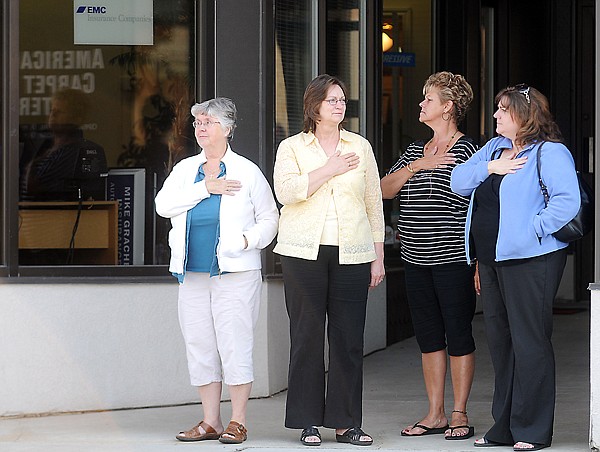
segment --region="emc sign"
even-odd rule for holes
[[[79,6],[76,11],[77,14],[87,13],[90,14],[106,14],[107,10],[106,6]]]

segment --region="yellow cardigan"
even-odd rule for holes
[[[333,196],[337,212],[339,228],[339,264],[354,264],[370,262],[376,259],[374,242],[384,242],[384,226],[382,200],[378,170],[370,143],[360,135],[342,130],[338,147],[342,154],[354,152],[360,157],[359,166],[355,169],[334,177],[324,184],[311,196],[307,197],[309,180],[308,173],[326,164],[328,158],[313,133],[299,133],[281,142],[278,149],[274,169],[274,186],[276,197],[282,205],[277,242],[273,252],[283,255],[310,260],[316,260],[330,198]]]

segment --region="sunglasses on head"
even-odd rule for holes
[[[512,89],[525,96],[527,103],[530,104],[530,95],[529,97],[530,88],[528,85],[524,84],[517,84],[519,85],[515,85]]]

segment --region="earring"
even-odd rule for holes
[[[445,121],[449,121],[451,117],[450,113],[446,112],[443,112],[442,115],[442,119]],[[445,115],[447,116],[444,116]]]

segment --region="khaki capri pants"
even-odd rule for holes
[[[188,272],[179,288],[178,306],[180,327],[185,341],[190,381],[193,386],[200,386],[222,381],[228,385],[241,385],[254,381],[253,368],[253,354],[254,330],[258,317],[260,303],[262,282],[260,269],[251,271],[236,272],[210,277],[208,273]]]

